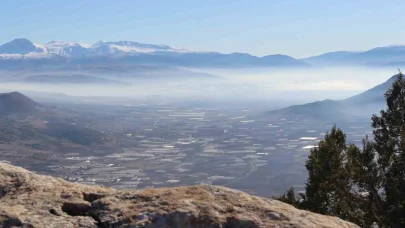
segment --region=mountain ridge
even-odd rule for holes
[[[180,52],[178,53],[197,52],[189,50],[178,48],[172,46],[160,44],[150,44],[124,40],[118,41],[100,41],[90,45],[82,42],[62,41],[51,41],[45,44],[36,44],[25,38],[17,38],[0,46],[0,56],[5,57],[13,57],[11,56],[6,56],[10,54],[15,55],[21,55],[25,57],[30,57],[30,54],[39,52],[35,47],[45,48],[41,52],[44,56],[51,55],[56,55],[72,57],[77,57],[82,55],[101,54],[110,54],[125,53],[129,54],[163,52]],[[76,51],[71,50],[76,48]]]
[[[295,105],[280,109],[274,110],[267,113],[272,114],[294,114],[311,116],[320,118],[318,117],[332,116],[338,118],[347,116],[348,112],[354,113],[371,114],[375,112],[384,108],[385,103],[384,94],[390,87],[399,74],[394,75],[384,82],[369,89],[361,93],[342,100],[332,100],[328,99],[320,101],[317,101],[299,105]]]
[[[309,65],[292,57],[284,55],[270,55],[262,57],[255,56],[245,53],[233,53],[227,54],[216,52],[209,52],[193,51],[174,47],[167,45],[161,45],[142,43],[131,41],[123,41],[111,42],[101,41],[92,45],[88,45],[80,42],[72,42],[52,41],[45,44],[35,44],[26,39],[22,39],[22,47],[19,46],[20,41],[16,39],[0,46],[0,69],[15,69],[35,67],[45,67],[50,68],[75,64],[97,64],[104,63],[108,64],[123,63],[132,65],[137,64],[145,64],[175,66],[186,67],[300,67],[309,67]]]
[[[385,66],[383,65],[392,66],[390,65],[404,66],[405,64],[404,57],[405,59],[405,45],[390,45],[388,46],[376,47],[368,50],[362,51],[343,51],[327,52],[319,55],[298,59],[304,62],[311,65],[324,66],[354,66],[358,65],[365,66]]]
[[[273,54],[260,57],[246,53],[232,52],[234,53],[223,53],[212,51],[199,51],[184,49],[162,44],[153,44],[122,40],[120,41],[100,41],[90,45],[82,42],[76,42],[52,41],[45,44],[36,44],[25,38],[17,38],[0,46],[0,61],[3,62],[8,60],[31,61],[46,61],[46,59],[57,59],[56,63],[72,61],[70,59],[83,60],[94,59],[94,61],[101,57],[106,57],[125,62],[133,61],[132,64],[160,64],[182,66],[235,67],[271,67],[276,66],[280,67],[339,66],[374,66],[378,67],[391,66],[405,66],[405,45],[393,45],[373,48],[365,51],[340,51],[328,52],[318,55],[300,59],[281,54]],[[5,64],[12,64],[15,62],[8,62]]]

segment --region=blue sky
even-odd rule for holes
[[[45,43],[52,40],[73,41],[80,41],[91,44],[100,40],[112,41],[129,40],[149,43],[164,44],[195,50],[218,51],[226,53],[235,52],[244,52],[260,56],[279,53],[299,57],[304,57],[330,51],[343,50],[361,50],[393,44],[405,44],[405,30],[404,23],[405,1],[401,0],[382,1],[378,0],[247,0],[243,1],[217,0],[69,0],[1,0],[0,5],[0,43],[4,43],[18,37],[27,38],[37,43]]]

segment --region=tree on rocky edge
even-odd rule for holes
[[[381,227],[390,227],[394,228],[405,227],[405,81],[401,72],[385,95],[386,103],[386,110],[381,110],[380,115],[373,115],[371,119],[374,139],[370,140],[366,137],[361,148],[351,144],[347,145],[345,133],[335,126],[326,134],[324,139],[318,143],[318,147],[311,150],[306,165],[308,173],[308,178],[305,189],[306,191],[301,202],[293,201],[296,207],[328,215],[337,216],[356,223],[364,227],[368,227],[375,222]],[[295,193],[290,190],[286,196]]]

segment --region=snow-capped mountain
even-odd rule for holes
[[[260,67],[307,67],[308,65],[300,61],[289,56],[279,55],[272,55],[263,57],[259,57],[244,53],[233,53],[227,54],[216,52],[204,52],[187,50],[166,45],[160,45],[126,41],[109,42],[101,41],[91,45],[86,44],[79,42],[70,42],[52,41],[43,45],[34,43],[26,39],[17,39],[0,46],[0,69],[15,69],[40,67],[44,68],[48,67],[53,68],[60,67],[69,68],[93,66],[115,66],[120,64],[124,67],[139,65],[202,67],[247,67],[251,66]]]
[[[114,42],[100,41],[92,45],[86,44],[79,42],[70,42],[54,41],[44,44],[35,44],[27,39],[22,38],[18,38],[0,46],[0,70],[3,68],[21,68],[23,63],[25,67],[50,66],[57,67],[55,66],[63,67],[75,65],[104,65],[113,66],[114,64],[135,65],[157,65],[191,67],[282,67],[289,68],[294,67],[323,66],[341,65],[346,66],[401,67],[405,66],[405,45],[400,45],[375,48],[367,51],[357,52],[344,51],[328,53],[303,59],[296,59],[292,57],[284,55],[270,55],[262,57],[255,56],[245,53],[233,53],[227,54],[216,52],[205,52],[188,50],[166,45],[161,45],[142,43],[130,41],[120,41]]]
[[[83,42],[72,42],[52,41],[43,45],[41,44],[35,44],[24,38],[18,38],[0,46],[0,57],[25,57],[40,56],[47,57],[56,55],[61,56],[72,57],[100,55],[127,55],[143,53],[160,53],[164,52],[181,53],[189,53],[193,51],[173,47],[166,45],[159,45],[142,43],[130,41],[126,41],[110,42],[100,41],[92,45],[81,43]]]
[[[122,62],[134,64],[159,64],[185,66],[204,66],[208,67],[229,66],[258,66],[262,67],[271,66],[298,66],[311,65],[315,66],[330,65],[395,66],[401,66],[405,65],[405,45],[399,45],[373,48],[367,51],[353,52],[343,51],[327,53],[320,55],[298,60],[289,56],[281,55],[272,55],[261,57],[254,56],[244,53],[236,53],[225,54],[217,52],[201,52],[178,48],[172,46],[151,44],[128,41],[120,41],[114,42],[100,41],[92,45],[86,44],[79,42],[70,42],[54,41],[44,44],[35,44],[27,39],[23,38],[18,38],[0,46],[0,59],[38,59],[45,58],[57,63],[59,57],[68,62],[73,60],[78,63],[100,63],[100,61],[111,62],[111,58],[118,62]]]
[[[192,52],[189,50],[176,48],[171,46],[166,45],[162,45],[148,44],[130,41],[107,42],[103,41],[99,41],[93,45],[89,48],[89,53],[94,54],[102,55],[117,54],[128,54],[145,53],[164,52],[187,53]]]
[[[83,43],[81,42],[68,42],[56,41],[52,41],[44,45],[48,53],[48,54],[52,54],[64,56],[77,56],[86,54],[86,53],[91,46]]]

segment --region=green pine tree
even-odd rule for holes
[[[329,215],[338,216],[344,219],[349,219],[351,216],[353,208],[351,200],[352,196],[350,182],[350,175],[345,165],[346,159],[346,152],[347,148],[346,143],[346,136],[342,130],[334,126],[331,131],[326,133],[324,139],[319,143],[318,148],[312,149],[306,163],[306,167],[308,171],[308,178],[305,189],[305,198],[302,207],[315,212]]]
[[[370,227],[375,222],[380,220],[380,214],[378,209],[378,205],[381,205],[381,199],[378,192],[381,187],[381,184],[378,172],[378,168],[375,162],[375,156],[374,143],[368,140],[367,136],[363,141],[363,147],[361,149],[354,145],[350,145],[347,151],[347,159],[346,166],[351,178],[352,193],[354,194],[354,199],[356,203],[355,207],[356,207],[355,213],[351,219],[351,221],[356,223],[364,227]]]
[[[296,207],[300,207],[300,203],[298,199],[296,198],[296,194],[294,188],[292,187],[289,189],[288,189],[286,193],[279,197],[273,197],[276,199],[283,202],[291,205]]]
[[[394,82],[392,86],[385,95],[387,108],[380,112],[380,116],[373,115],[372,119],[372,123],[376,154],[376,165],[378,168],[378,182],[381,182],[381,191],[376,193],[380,196],[382,206],[378,206],[380,213],[385,214],[383,222],[393,227],[405,227],[405,81],[401,72],[400,72],[397,78]]]
[[[282,197],[284,201],[300,208],[323,214],[336,216],[358,224],[365,228],[376,222],[380,228],[387,227],[396,228],[405,227],[405,81],[401,72],[385,95],[387,108],[381,111],[380,116],[372,115],[372,123],[374,140],[370,141],[367,136],[363,141],[362,149],[352,144],[347,146],[344,132],[334,126],[319,143],[317,148],[312,149],[306,163],[308,175],[303,202],[300,203],[290,195],[296,196],[292,188]]]

